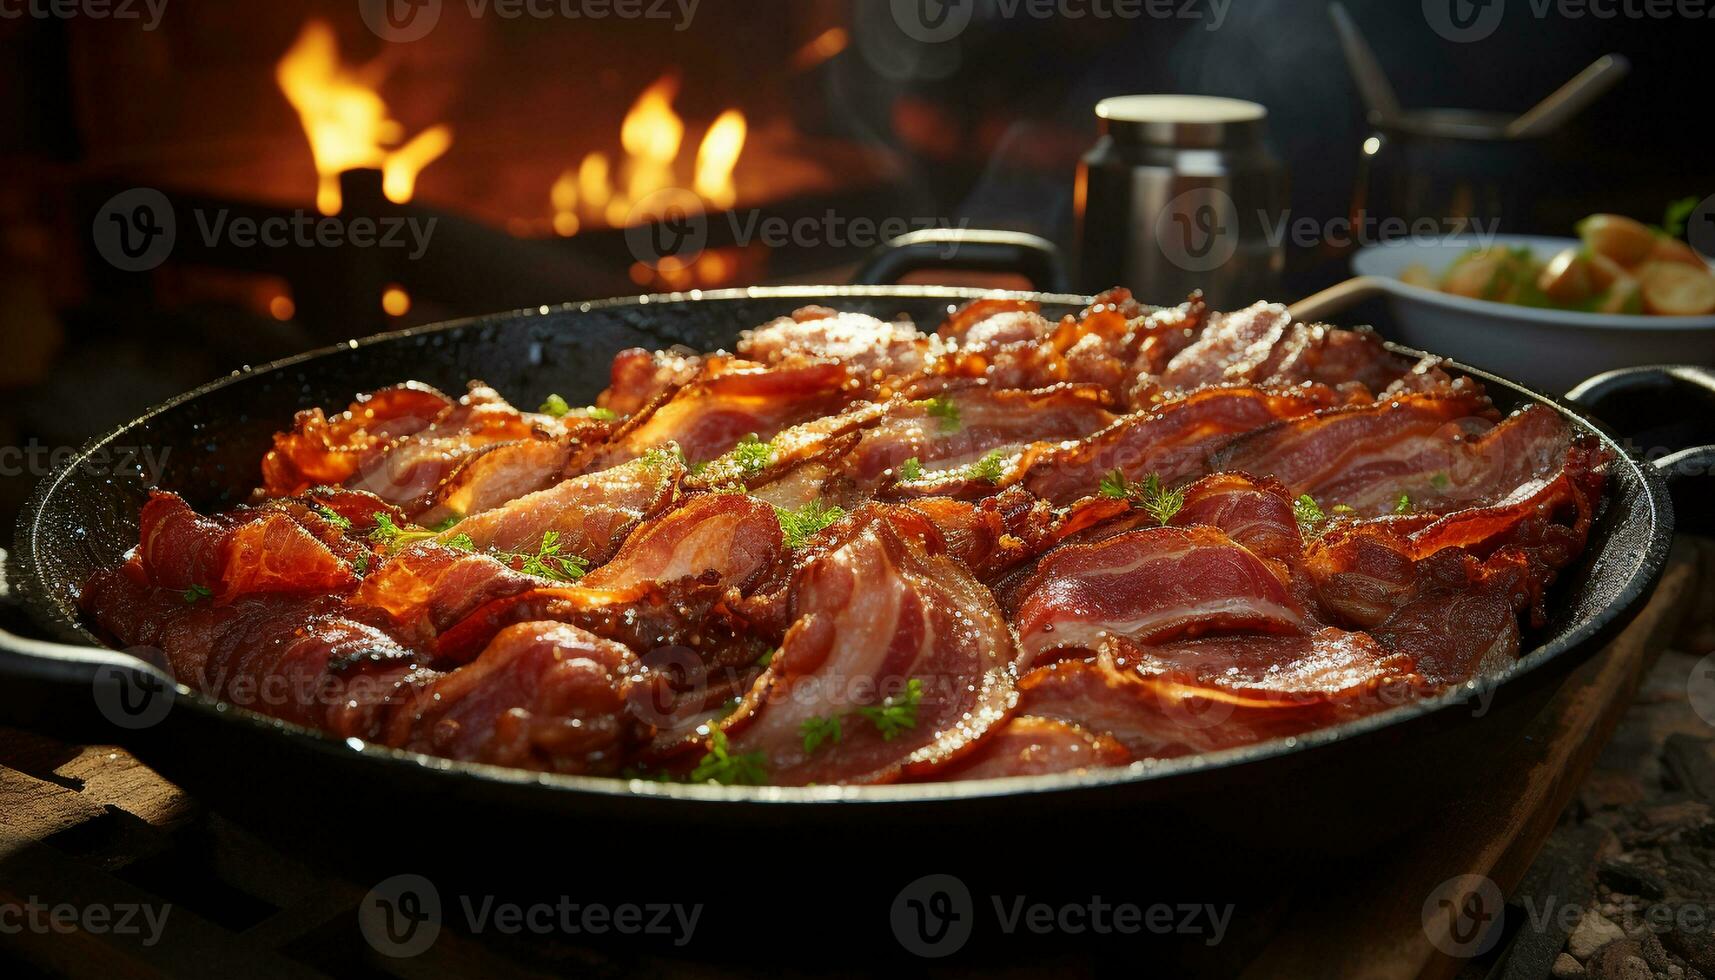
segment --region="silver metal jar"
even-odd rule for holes
[[[1286,170],[1265,145],[1267,109],[1252,102],[1203,96],[1143,95],[1105,99],[1095,108],[1103,135],[1080,165],[1076,190],[1079,250],[1074,284],[1087,293],[1118,285],[1128,286],[1143,302],[1172,305],[1199,287],[1216,308],[1236,308],[1261,299],[1277,299],[1285,258],[1281,230],[1288,218],[1288,190]]]

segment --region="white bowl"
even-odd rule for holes
[[[1665,363],[1715,364],[1715,316],[1679,317],[1601,314],[1526,307],[1462,297],[1402,282],[1399,275],[1408,267],[1420,264],[1437,277],[1463,253],[1480,246],[1529,247],[1542,262],[1578,242],[1572,239],[1529,236],[1497,236],[1480,242],[1474,237],[1429,241],[1404,241],[1368,246],[1353,256],[1352,267],[1358,276],[1375,277],[1375,284],[1387,294],[1395,322],[1391,337],[1405,344],[1453,357],[1546,392],[1562,393],[1591,376],[1616,368]]]

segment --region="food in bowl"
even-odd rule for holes
[[[79,604],[120,645],[158,648],[181,681],[222,700],[331,734],[459,760],[570,774],[779,785],[961,780],[1096,768],[1226,749],[1311,731],[1437,694],[1513,662],[1522,626],[1546,620],[1546,587],[1582,551],[1603,494],[1608,455],[1545,405],[1502,416],[1474,380],[1388,350],[1370,333],[1297,323],[1277,304],[1220,314],[1195,299],[1174,309],[1146,309],[1117,289],[1078,314],[1050,320],[1032,303],[997,297],[960,308],[934,330],[816,307],[748,331],[732,353],[626,350],[613,360],[610,386],[586,409],[555,395],[523,412],[477,381],[457,400],[416,382],[371,392],[333,416],[309,406],[273,441],[254,504],[207,516],[164,490],[142,508],[138,547],[87,582]]]
[[[1578,223],[1581,245],[1564,249],[1545,261],[1530,248],[1498,246],[1474,249],[1464,254],[1438,276],[1419,264],[1400,273],[1405,282],[1469,298],[1524,306],[1594,313],[1665,316],[1699,316],[1715,313],[1715,275],[1697,251],[1670,234],[1622,216],[1597,213]]]

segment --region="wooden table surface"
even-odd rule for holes
[[[1530,896],[1610,908],[1622,922],[1632,914],[1609,901],[1625,898],[1597,880],[1654,893],[1649,880],[1628,886],[1615,861],[1653,862],[1656,851],[1624,852],[1626,841],[1669,841],[1681,861],[1715,860],[1715,731],[1715,694],[1704,722],[1687,695],[1687,679],[1715,629],[1715,543],[1683,538],[1655,597],[1627,631],[1569,677],[1522,741],[1496,746],[1491,769],[1422,831],[1358,861],[1330,868],[1286,897],[1268,935],[1244,937],[1248,978],[1535,978],[1556,975],[1684,978],[1715,973],[1697,970],[1700,937],[1614,937],[1573,974],[1562,953],[1579,915],[1540,921]],[[32,973],[119,976],[202,974],[272,976],[357,975],[392,976],[677,973],[689,968],[706,976],[770,974],[640,958],[619,963],[603,954],[564,945],[495,944],[448,932],[416,959],[388,959],[365,947],[353,925],[367,885],[328,876],[228,823],[116,747],[72,745],[0,728],[0,906],[34,899],[75,904],[172,903],[171,923],[156,942],[84,932],[7,931],[0,919],[0,953]],[[1639,837],[1632,832],[1661,812],[1677,813],[1684,824],[1673,834]],[[1471,922],[1491,924],[1471,943]],[[1078,964],[1055,963],[1058,972],[1082,972]]]

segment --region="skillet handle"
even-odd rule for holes
[[[1678,530],[1705,534],[1715,532],[1715,421],[1715,370],[1692,365],[1663,365],[1618,369],[1592,378],[1575,387],[1566,397],[1587,410],[1614,430],[1633,454],[1656,467],[1671,484]]]
[[[49,734],[67,741],[86,743],[108,742],[160,724],[169,714],[180,689],[169,673],[165,656],[158,649],[138,648],[123,652],[30,639],[0,625],[0,724]],[[0,550],[0,604],[8,613],[5,624],[12,625],[19,602],[6,581],[6,553]]]
[[[894,238],[880,247],[854,276],[854,285],[893,285],[912,272],[960,270],[1016,274],[1027,279],[1035,289],[1048,292],[1065,292],[1066,278],[1058,250],[1051,242],[1034,235],[1006,231],[962,229],[929,229]]]

